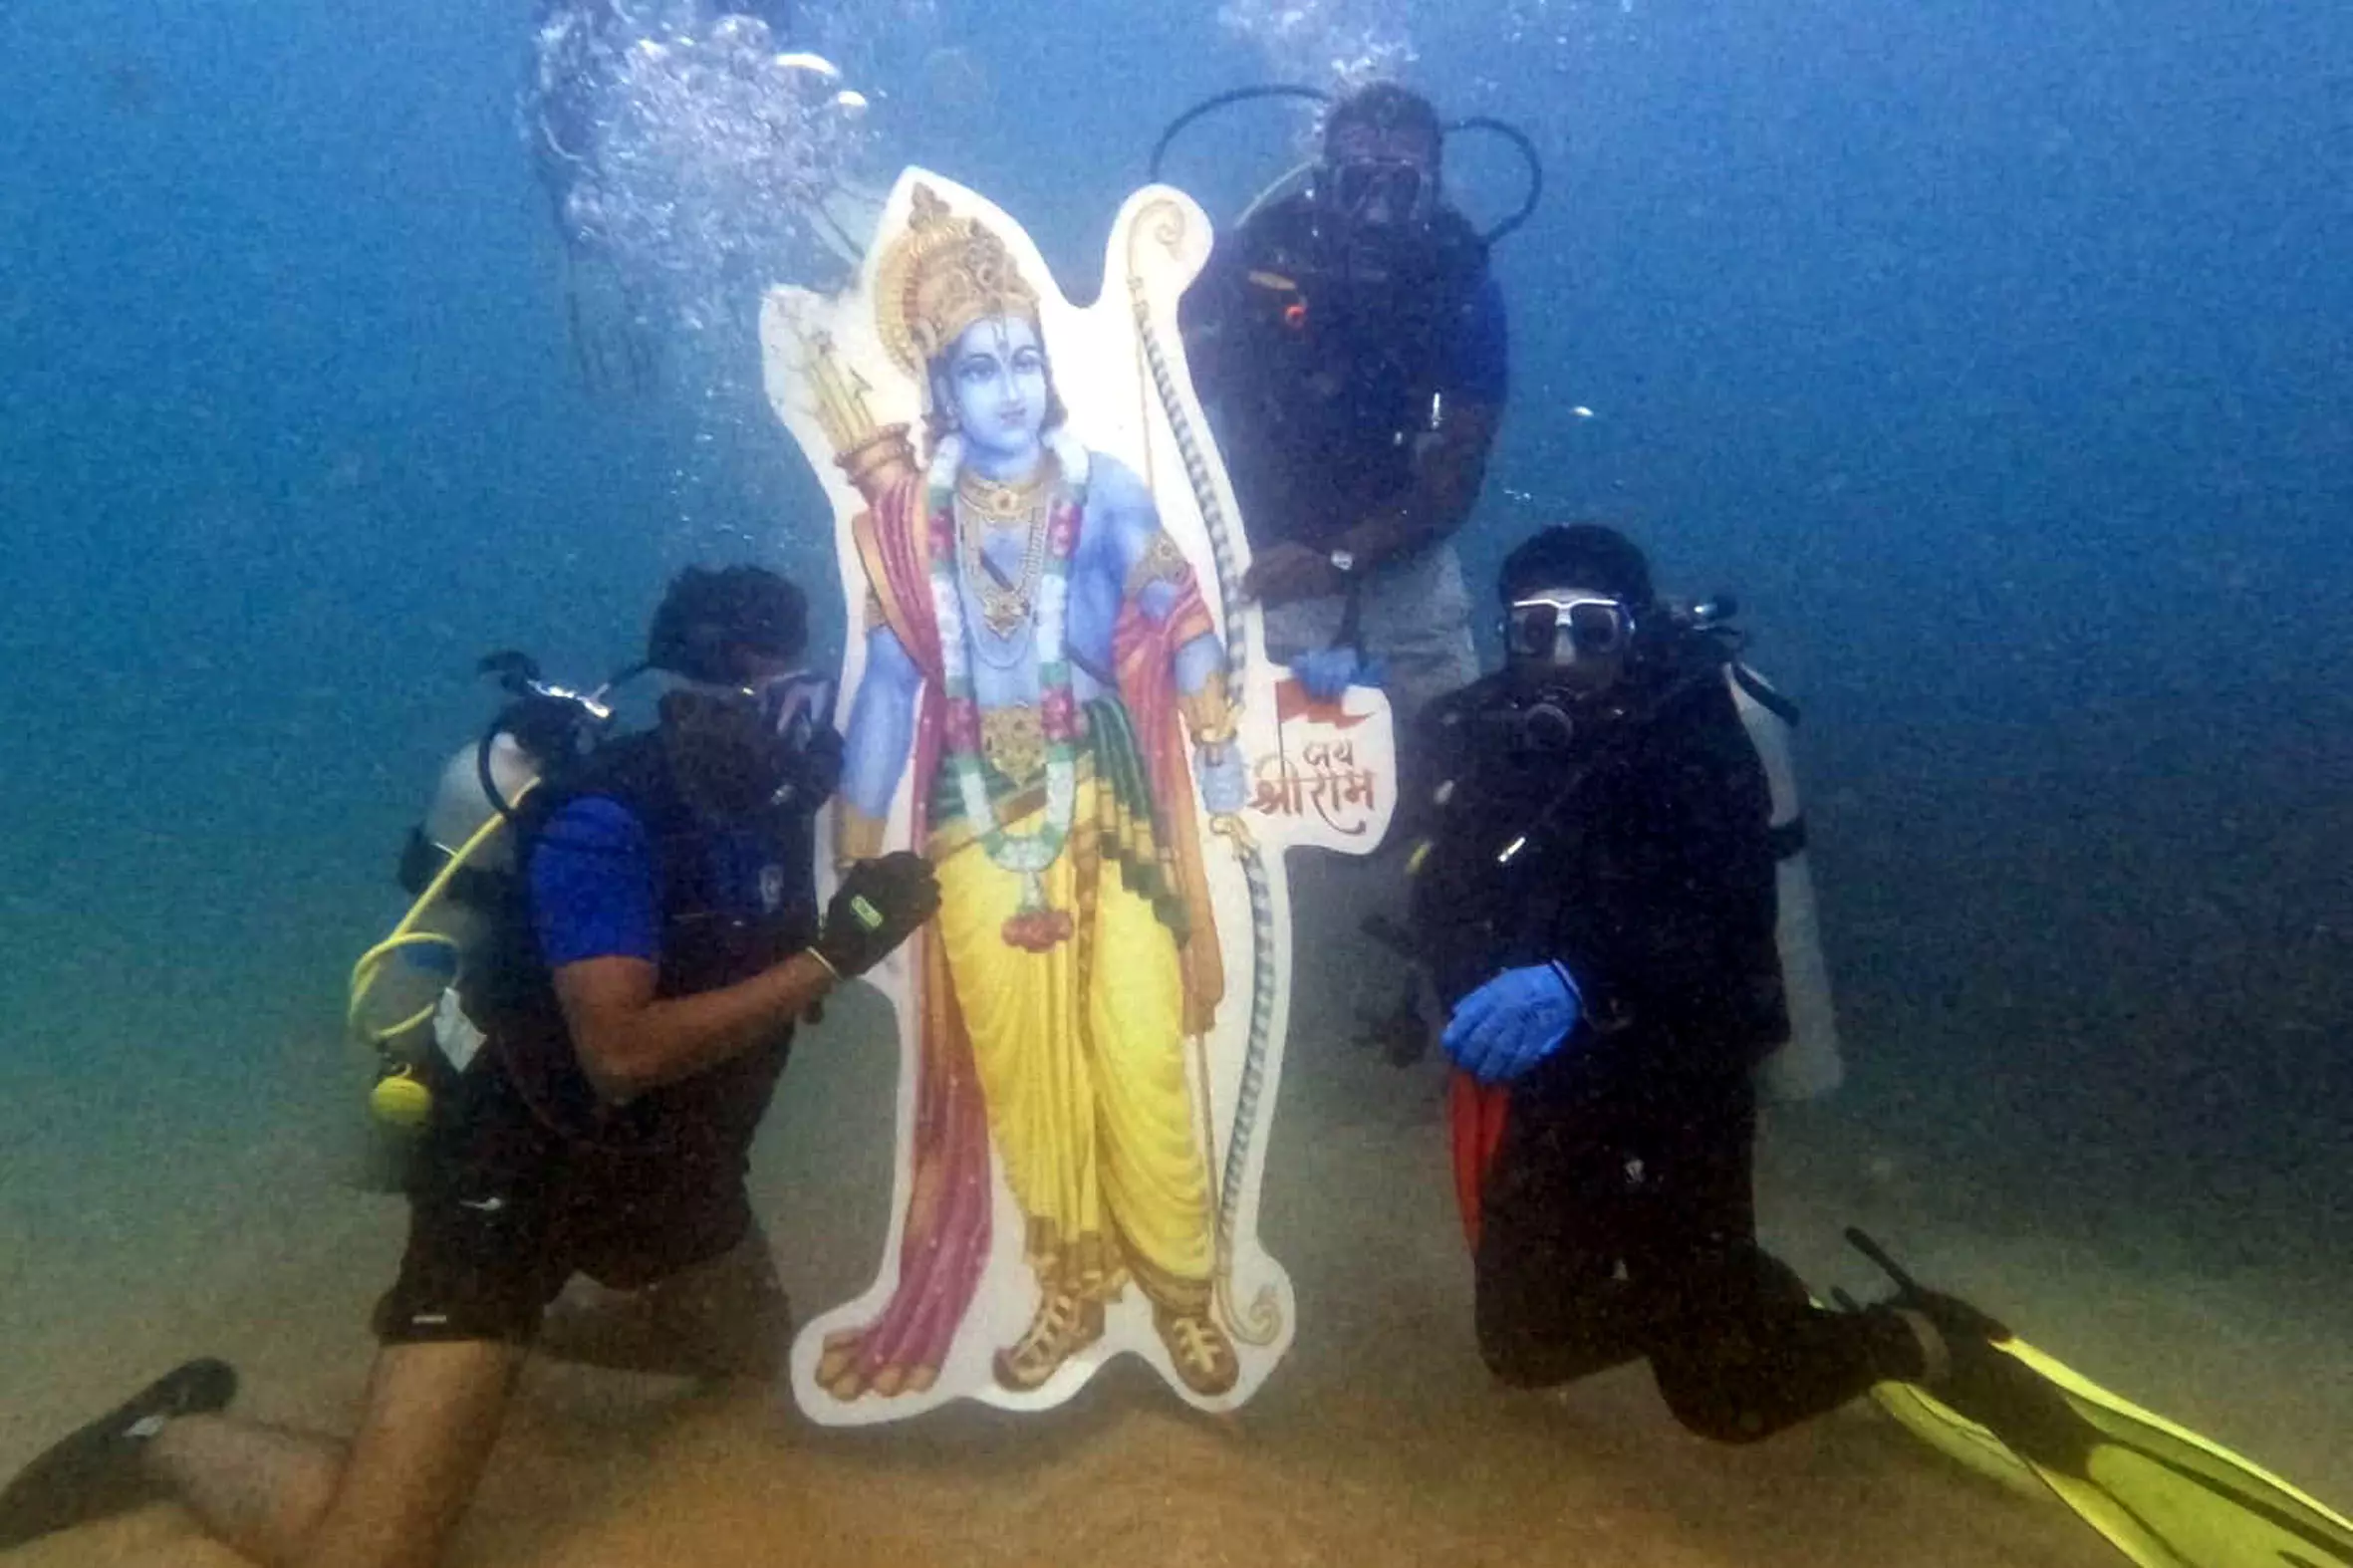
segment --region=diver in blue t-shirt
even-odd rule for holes
[[[375,1313],[380,1349],[357,1437],[348,1443],[223,1416],[237,1378],[221,1361],[191,1361],[48,1449],[0,1493],[0,1551],[163,1493],[177,1494],[214,1535],[258,1561],[358,1567],[435,1562],[486,1461],[517,1371],[529,1349],[604,1366],[709,1376],[772,1377],[790,1336],[789,1310],[744,1186],[750,1145],[782,1072],[793,1028],[839,983],[879,962],[937,908],[929,866],[907,852],[853,864],[821,919],[814,905],[812,815],[832,790],[840,745],[792,745],[773,694],[788,687],[805,639],[806,603],[788,582],[754,567],[681,574],[655,616],[647,664],[672,674],[655,727],[560,764],[514,807],[519,873],[475,888],[489,933],[459,971],[459,1001],[480,1046],[441,1067],[410,1187],[411,1227],[397,1277]],[[557,1302],[577,1276],[604,1293]]]
[[[1507,326],[1501,292],[1488,266],[1489,243],[1524,219],[1541,186],[1531,151],[1529,201],[1516,216],[1482,235],[1441,194],[1445,131],[1429,102],[1396,84],[1377,84],[1331,104],[1321,158],[1291,190],[1279,185],[1223,236],[1179,308],[1187,362],[1227,468],[1253,557],[1243,588],[1263,605],[1267,656],[1290,667],[1310,696],[1330,701],[1356,683],[1386,687],[1402,743],[1429,704],[1477,678],[1468,594],[1451,540],[1478,496],[1508,388]],[[1300,902],[1396,931],[1404,915],[1403,885],[1388,857],[1328,872],[1348,886]],[[1385,1014],[1364,1017],[1368,1039],[1401,1064],[1421,1058],[1430,1040],[1420,984],[1408,984]],[[1401,747],[1402,789],[1412,791],[1418,759]],[[1248,92],[1317,95],[1298,88]]]
[[[1368,678],[1389,688],[1403,734],[1426,703],[1477,676],[1467,595],[1449,539],[1478,496],[1507,389],[1507,329],[1501,292],[1488,268],[1487,242],[1441,195],[1442,127],[1428,101],[1396,84],[1376,84],[1333,104],[1326,123],[1322,158],[1299,187],[1264,200],[1218,241],[1206,269],[1180,307],[1187,361],[1228,469],[1254,558],[1245,586],[1267,609],[1267,652],[1321,697]]]

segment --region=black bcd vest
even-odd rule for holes
[[[816,933],[812,821],[806,812],[783,814],[766,830],[776,849],[762,880],[781,879],[772,909],[754,918],[727,910],[713,881],[712,831],[681,796],[657,731],[617,739],[530,795],[518,809],[516,866],[523,868],[565,805],[591,796],[612,799],[645,828],[657,880],[658,959],[656,997],[669,998],[717,990],[757,974],[810,943]],[[598,1098],[579,1062],[537,939],[525,877],[497,904],[482,961],[472,966],[464,997],[467,1013],[488,1038],[482,1053],[510,1079],[541,1120],[565,1136],[624,1149],[694,1143],[739,1158],[755,1130],[785,1063],[792,1029],[781,1028],[772,1042],[616,1108]]]
[[[1414,480],[1414,438],[1432,427],[1433,402],[1446,380],[1454,335],[1466,329],[1487,274],[1486,246],[1462,216],[1442,207],[1432,221],[1429,243],[1395,250],[1378,280],[1351,268],[1305,195],[1293,195],[1262,209],[1234,236],[1235,257],[1222,282],[1218,385],[1203,390],[1224,410],[1222,440],[1255,545],[1289,539],[1315,546],[1360,521],[1366,510],[1402,495]]]

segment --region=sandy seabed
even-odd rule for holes
[[[904,1427],[854,1433],[818,1430],[766,1396],[534,1363],[451,1563],[579,1568],[793,1564],[1514,1565],[2093,1565],[2119,1560],[2067,1514],[1963,1473],[1862,1405],[1750,1448],[1714,1446],[1680,1431],[1638,1367],[1547,1396],[1504,1392],[1489,1383],[1471,1342],[1469,1272],[1450,1204],[1436,1068],[1397,1070],[1331,1032],[1301,1031],[1286,1068],[1261,1232],[1295,1277],[1302,1323],[1297,1347],[1258,1400],[1234,1419],[1197,1417],[1133,1361],[1107,1369],[1071,1407],[1038,1419],[960,1407]],[[187,1355],[222,1354],[243,1371],[242,1413],[337,1432],[349,1425],[369,1364],[366,1312],[394,1266],[405,1216],[398,1200],[358,1190],[323,1108],[226,1127],[131,1103],[94,1127],[92,1107],[34,1099],[22,1112],[0,1237],[9,1265],[0,1316],[12,1353],[0,1407],[0,1467],[12,1470],[55,1437]],[[1924,1172],[1834,1102],[1770,1118],[1759,1173],[1767,1236],[1819,1287],[1875,1283],[1836,1239],[1850,1221],[1874,1228],[1925,1278],[1972,1297],[2090,1375],[2248,1452],[2340,1506],[2352,1495],[2353,1315],[2320,1268],[2161,1278],[2139,1251],[2013,1213],[1971,1213],[1960,1174]],[[758,1157],[757,1194],[789,1286],[805,1312],[853,1295],[871,1276],[887,1217],[892,1065],[883,1010],[868,999],[803,1039]],[[10,1559],[27,1567],[234,1564],[174,1507],[158,1506],[51,1538]],[[357,1088],[346,1082],[333,1114],[356,1118]]]

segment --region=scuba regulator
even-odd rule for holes
[[[1509,605],[1500,625],[1510,662],[1529,672],[1529,678],[1498,683],[1494,700],[1472,718],[1494,743],[1522,757],[1566,754],[1585,730],[1659,708],[1681,691],[1684,681],[1670,681],[1664,692],[1638,676],[1705,648],[1706,657],[1693,661],[1711,668],[1735,656],[1745,638],[1730,624],[1739,607],[1730,596],[1719,595],[1695,603],[1655,602],[1639,606],[1600,593],[1537,593]]]

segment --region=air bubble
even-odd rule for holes
[[[815,232],[810,214],[842,181],[867,144],[864,96],[841,86],[841,71],[823,55],[783,50],[768,24],[756,16],[718,10],[706,0],[559,0],[538,27],[534,88],[524,110],[540,161],[571,241],[607,263],[626,296],[687,332],[721,331],[745,321],[763,288],[776,282],[831,286],[843,263]]]

